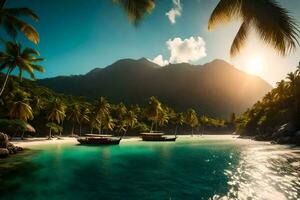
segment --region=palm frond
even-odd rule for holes
[[[242,0],[220,0],[218,4],[211,14],[208,24],[208,29],[211,30],[215,28],[215,26],[221,23],[225,23],[240,15]]]
[[[290,13],[279,5],[273,0],[268,0],[260,1],[256,0],[255,3],[248,1],[248,3],[243,5],[242,12],[245,20],[251,20],[258,34],[262,41],[271,46],[279,53],[284,56],[294,50],[299,43],[298,41],[299,35],[299,30],[295,21],[290,15]]]
[[[27,16],[36,21],[40,20],[39,19],[39,18],[31,9],[27,8],[9,8],[5,9],[6,12],[11,15],[16,16]]]
[[[113,0],[113,2],[119,5],[123,8],[126,13],[128,17],[129,21],[136,25],[138,25],[138,24],[143,17],[148,13],[149,13],[154,9],[155,5],[154,0]]]
[[[23,54],[29,54],[40,55],[40,54],[37,50],[30,48],[26,47],[25,49],[24,47]]]
[[[243,23],[240,27],[238,33],[237,33],[233,42],[231,46],[230,53],[231,56],[235,56],[240,50],[243,47],[248,35],[249,27],[247,23]]]
[[[39,42],[39,36],[38,32],[34,29],[34,27],[19,19],[13,16],[8,16],[10,17],[7,17],[14,25],[19,31],[23,32],[26,37],[31,41],[36,44],[40,43]]]

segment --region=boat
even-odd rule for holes
[[[176,141],[177,137],[176,136],[172,137],[174,136],[164,136],[164,133],[160,132],[155,132],[153,133],[141,133],[142,140],[145,141],[156,141],[165,142],[172,141]]]
[[[77,140],[80,144],[85,145],[116,145],[120,143],[121,139],[122,138],[112,137],[86,137],[82,138],[78,138]]]

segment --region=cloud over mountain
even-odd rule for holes
[[[166,42],[169,50],[170,50],[170,57],[169,62],[172,63],[180,63],[185,62],[196,61],[206,56],[206,54],[205,41],[200,37],[191,37],[187,39],[182,40],[181,38],[177,37],[178,38],[170,39]]]

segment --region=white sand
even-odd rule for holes
[[[22,147],[29,148],[34,145],[55,144],[72,143],[76,144],[78,143],[76,139],[77,138],[69,137],[60,137],[63,139],[58,139],[54,138],[51,140],[47,140],[47,138],[32,138],[24,140],[16,140],[12,141],[13,144]],[[202,139],[221,139],[228,140],[232,139],[233,140],[237,140],[237,142],[251,143],[257,141],[255,141],[248,139],[241,139],[236,135],[202,135],[204,136],[194,135],[193,137],[189,135],[178,135],[178,139],[180,140],[189,139],[195,139],[193,140]],[[137,136],[128,137],[130,136],[122,138],[122,143],[141,141],[141,138]]]

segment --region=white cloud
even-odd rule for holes
[[[173,2],[173,8],[169,11],[166,13],[166,15],[172,24],[175,24],[176,22],[176,17],[177,17],[181,16],[182,8],[180,1],[181,0],[172,0]]]
[[[205,41],[200,37],[191,37],[187,39],[182,40],[182,39],[178,37],[173,39],[169,39],[166,43],[170,52],[170,57],[169,62],[172,63],[179,63],[192,61],[196,61],[206,56],[206,52]]]
[[[152,59],[148,59],[148,60],[161,66],[164,66],[169,64],[170,63],[166,60],[164,60],[162,55],[161,54],[159,55],[153,59],[151,60]]]

